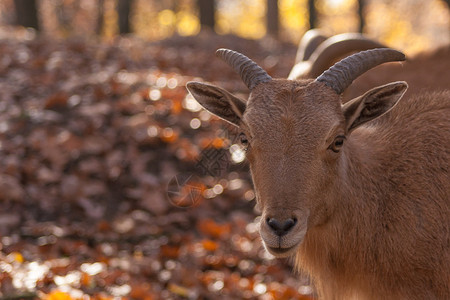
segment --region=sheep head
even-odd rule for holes
[[[187,83],[187,88],[197,101],[207,110],[240,128],[245,137],[242,141],[247,152],[256,193],[256,200],[262,211],[260,233],[266,249],[271,253],[279,257],[287,256],[294,253],[303,240],[309,229],[326,223],[332,216],[336,205],[329,193],[340,174],[340,170],[350,134],[361,125],[382,115],[391,109],[403,95],[407,87],[406,82],[396,82],[375,88],[341,106],[340,95],[355,78],[371,68],[384,62],[405,60],[403,53],[390,49],[377,49],[360,52],[342,60],[315,79],[304,80],[273,79],[253,61],[241,54],[230,50],[220,49],[216,53],[239,73],[244,82],[251,91],[249,98],[246,102],[217,86],[196,82]]]

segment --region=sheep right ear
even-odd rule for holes
[[[188,90],[197,101],[207,110],[213,114],[227,121],[236,126],[240,125],[243,114],[246,108],[246,105],[244,101],[225,90],[216,86],[197,82],[188,82],[186,86]]]
[[[342,107],[347,126],[347,132],[350,132],[359,126],[382,115],[392,109],[403,96],[408,86],[406,82],[398,81],[374,88],[370,90],[361,96],[349,101]]]

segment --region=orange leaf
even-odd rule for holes
[[[198,230],[204,234],[210,236],[214,238],[221,238],[226,237],[230,234],[231,230],[231,225],[229,224],[219,224],[214,221],[215,220],[209,219],[204,219],[206,220],[201,220],[197,225]]]
[[[203,248],[208,251],[213,251],[217,250],[218,246],[219,245],[215,242],[211,240],[210,240],[207,239],[202,241]]]
[[[24,258],[22,254],[18,252],[13,252],[9,254],[8,257],[12,260],[19,263],[23,263],[24,262]]]
[[[80,281],[82,286],[90,286],[92,281],[91,276],[85,273],[82,273]]]
[[[62,92],[59,92],[55,94],[46,99],[44,106],[45,109],[56,109],[63,108],[67,106],[68,96],[66,93]]]
[[[224,139],[222,138],[215,138],[212,142],[212,146],[217,149],[220,149],[224,147]]]
[[[48,293],[46,300],[72,300],[71,296],[69,294],[59,291],[52,291],[49,295]]]
[[[174,101],[171,108],[171,113],[175,115],[176,115],[180,114],[183,110],[182,103],[181,101]]]
[[[166,245],[162,245],[160,249],[160,253],[163,257],[170,258],[178,258],[179,254],[179,247],[175,246]]]
[[[150,284],[146,283],[138,283],[132,285],[132,288],[129,296],[134,299],[152,300],[153,298],[151,294],[151,288]]]
[[[171,143],[175,142],[178,138],[178,135],[172,128],[168,127],[166,128],[164,128],[162,132],[160,137],[162,141],[166,142],[167,143]]]

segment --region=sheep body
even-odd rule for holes
[[[312,275],[321,296],[325,299],[382,299],[450,299],[450,199],[450,91],[444,91],[403,99],[387,114],[355,130],[348,139],[346,151],[335,187],[329,191],[337,205],[333,216],[327,224],[308,231],[296,257],[297,267]]]

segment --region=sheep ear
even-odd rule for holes
[[[197,82],[188,82],[186,86],[188,90],[192,95],[206,110],[236,126],[240,125],[243,114],[246,108],[246,104],[244,101],[225,90],[216,86]]]
[[[363,95],[356,98],[344,104],[342,108],[346,122],[347,132],[350,132],[359,126],[380,116],[392,109],[405,93],[408,86],[406,82],[393,82],[370,90]]]

